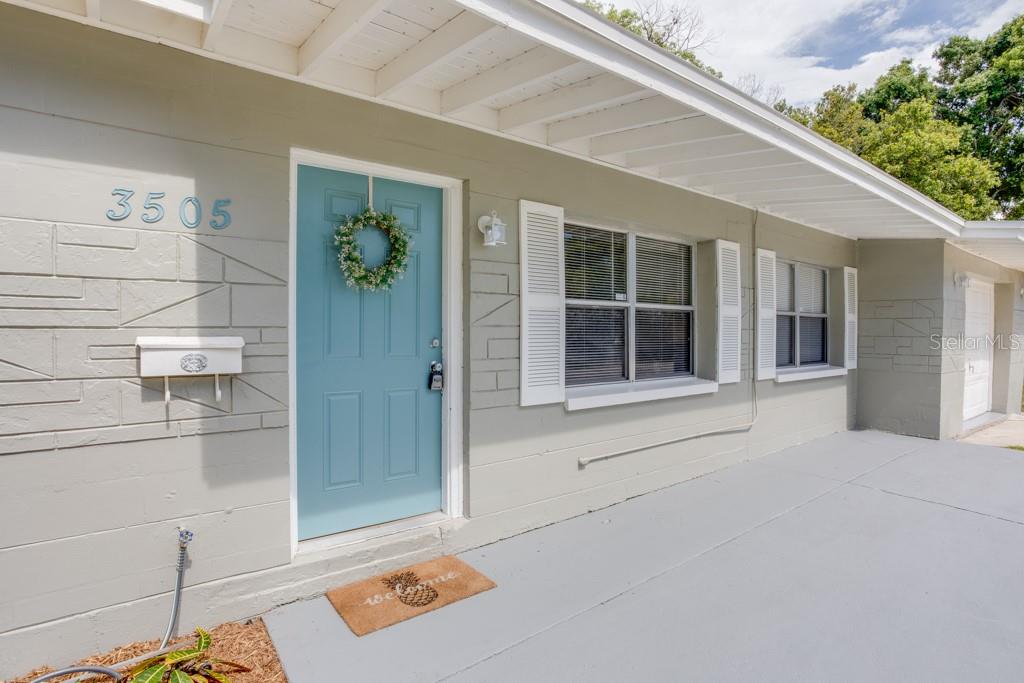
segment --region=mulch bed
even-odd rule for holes
[[[210,652],[213,657],[241,663],[251,668],[250,672],[230,674],[232,683],[288,683],[262,619],[254,619],[244,623],[226,623],[211,629],[212,641]],[[155,650],[159,645],[159,640],[132,643],[116,648],[108,652],[81,660],[78,664],[89,664],[109,666]],[[14,680],[8,683],[26,683],[43,674],[52,671],[54,667],[42,667]],[[171,641],[171,646],[188,647],[195,641],[194,634],[187,634]],[[99,683],[110,683],[110,679],[102,675],[87,680]],[[54,680],[65,681],[81,674]]]

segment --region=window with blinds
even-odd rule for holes
[[[693,338],[693,254],[691,245],[628,233],[566,224],[565,229],[565,284],[566,296],[565,379],[568,386],[668,378],[693,374],[692,342]]]
[[[795,367],[827,363],[828,301],[828,272],[822,268],[800,263],[776,261],[776,367]]]

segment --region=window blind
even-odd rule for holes
[[[570,299],[617,301],[627,301],[627,234],[572,225],[566,225],[564,234],[565,270],[565,296]]]
[[[823,363],[827,360],[825,347],[827,319],[820,317],[801,317],[799,321],[800,329],[800,336],[799,340],[801,365]]]
[[[795,316],[777,316],[776,321],[776,367],[782,367],[794,365],[795,361],[794,354],[794,343],[795,339],[794,326]]]
[[[565,313],[566,318],[565,361],[565,380],[567,385],[575,385],[622,381],[628,378],[626,342],[626,332],[627,308],[613,307],[567,306]]]
[[[692,373],[691,341],[692,315],[689,311],[650,309],[637,309],[635,327],[636,349],[635,369],[637,379],[652,379]]]
[[[638,303],[669,305],[691,305],[691,290],[692,251],[689,245],[637,236],[635,240],[636,258],[636,297]]]
[[[805,266],[801,266],[798,270],[799,274],[799,292],[800,312],[824,314],[826,310],[826,272],[822,269]]]
[[[787,263],[777,262],[776,267],[776,310],[783,311],[795,311],[793,264]]]

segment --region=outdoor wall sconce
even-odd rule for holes
[[[242,337],[137,337],[136,344],[139,349],[139,377],[163,377],[165,403],[170,404],[170,377],[213,376],[215,397],[218,402],[222,400],[220,376],[239,374],[242,370],[242,350],[245,343]]]
[[[959,288],[968,288],[971,284],[972,280],[971,280],[970,276],[965,273],[955,273],[953,277],[954,285]]]
[[[484,246],[492,247],[506,244],[506,225],[498,216],[496,211],[492,210],[490,214],[482,216],[478,219],[478,228],[484,236]]]

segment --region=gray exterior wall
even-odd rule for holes
[[[753,411],[750,360],[754,214],[746,209],[543,150],[3,5],[0,9],[0,372],[0,591],[0,677],[160,633],[173,581],[174,527],[183,523],[196,531],[180,627],[240,618],[384,569],[490,541],[608,504],[853,425],[857,376],[757,386],[758,421],[750,431],[654,448],[579,469],[578,457],[647,445],[711,428],[745,423]],[[465,519],[336,550],[304,550],[291,557],[287,408],[287,287],[289,151],[294,146],[464,179],[465,422]],[[744,380],[712,395],[567,413],[562,406],[518,407],[519,333],[517,202],[521,197],[561,205],[573,217],[702,240],[727,237],[743,246]],[[244,372],[214,402],[211,380],[175,381],[171,408],[165,408],[160,385],[137,379],[134,339],[141,334],[239,334],[247,340]],[[175,220],[146,225],[136,213],[118,224],[104,218],[116,186],[167,192],[170,208],[183,196],[232,197],[233,224],[228,231],[188,230]],[[762,215],[756,222],[756,243],[788,258],[835,268],[856,263],[855,243]],[[474,223],[493,208],[509,223],[509,245],[484,249]],[[714,310],[698,311],[699,335],[713,328]],[[711,287],[711,273],[701,272],[697,287]]]
[[[1020,297],[1021,273],[997,265],[939,240],[862,240],[858,242],[860,309],[857,426],[932,438],[951,438],[963,432],[964,351],[956,345],[935,343],[942,338],[954,339],[964,334],[965,289],[955,284],[954,273],[970,274],[994,282],[996,291],[995,328],[1007,342],[1006,348],[995,350],[993,374],[993,411],[1019,413],[1023,373],[1021,349],[1011,349],[1010,336],[1024,331],[1024,300]]]

